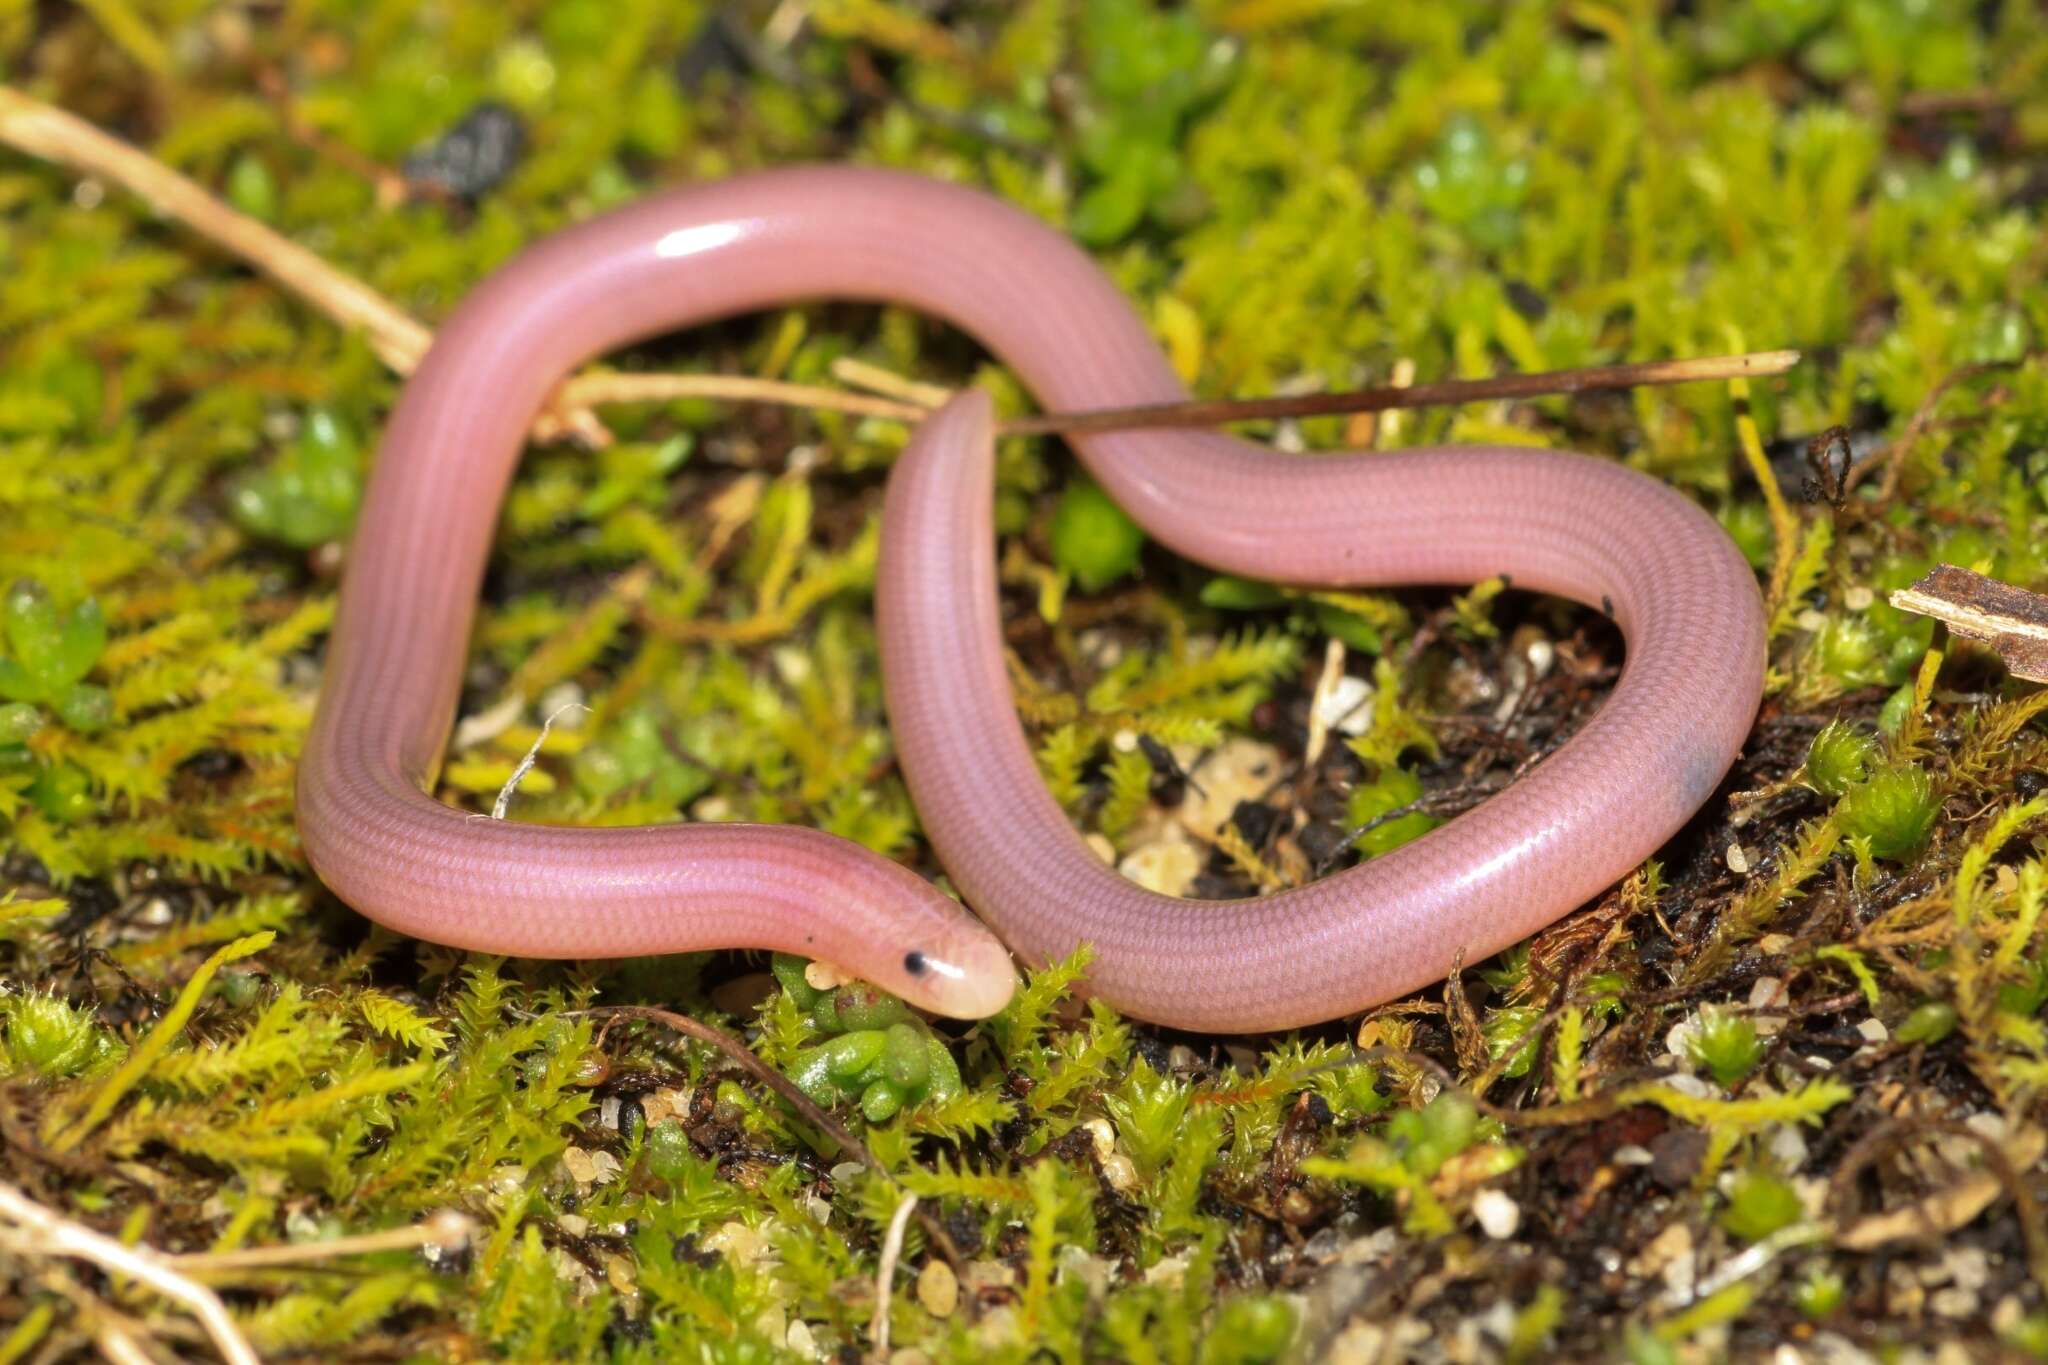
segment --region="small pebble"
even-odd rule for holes
[[[1269,744],[1237,737],[1224,743],[1199,765],[1177,817],[1184,828],[1198,839],[1213,840],[1221,829],[1229,823],[1240,801],[1261,799],[1284,767],[1278,750]]]
[[[724,1224],[702,1239],[700,1246],[703,1251],[718,1253],[743,1266],[758,1262],[774,1254],[770,1242],[761,1233],[741,1222],[734,1220]]]
[[[1164,1258],[1145,1271],[1143,1278],[1145,1283],[1164,1286],[1177,1291],[1183,1284],[1188,1266],[1188,1257],[1184,1254]]]
[[[603,1261],[607,1281],[613,1290],[622,1296],[637,1297],[637,1284],[634,1264],[630,1258],[618,1253],[608,1253]]]
[[[1346,674],[1340,676],[1327,692],[1317,697],[1315,703],[1315,717],[1325,726],[1345,735],[1360,736],[1370,729],[1373,717],[1371,702],[1374,694],[1371,684],[1356,675]]]
[[[938,1318],[948,1317],[955,1311],[959,1300],[959,1285],[957,1277],[947,1263],[935,1257],[927,1262],[919,1274],[916,1283],[916,1295],[919,1303],[929,1313]]]
[[[617,1176],[621,1168],[617,1158],[608,1152],[571,1146],[565,1149],[562,1156],[563,1167],[579,1185],[603,1184]]]
[[[1759,977],[1753,984],[1748,1001],[1750,1008],[1759,1012],[1752,1017],[1752,1024],[1759,1037],[1772,1036],[1782,1030],[1786,1022],[1786,1015],[1764,1012],[1790,1006],[1790,992],[1782,979],[1774,976]]]
[[[1767,1148],[1773,1159],[1782,1170],[1791,1171],[1801,1168],[1808,1159],[1809,1149],[1804,1135],[1793,1124],[1780,1124],[1774,1126],[1767,1141]]]
[[[1113,1153],[1101,1162],[1102,1176],[1111,1188],[1121,1194],[1127,1194],[1136,1189],[1141,1181],[1130,1157],[1120,1153]]]
[[[526,131],[520,116],[506,105],[488,101],[479,104],[438,139],[412,153],[404,162],[403,171],[408,180],[437,187],[459,198],[474,200],[500,184],[516,169],[526,150]]]
[[[1737,843],[1731,842],[1727,848],[1725,858],[1729,870],[1738,875],[1745,875],[1750,871],[1751,865],[1749,854]]]
[[[1319,1265],[1335,1260],[1342,1250],[1343,1238],[1335,1227],[1325,1227],[1309,1238],[1301,1249],[1300,1258]]]
[[[1518,1204],[1503,1192],[1493,1189],[1483,1189],[1475,1195],[1472,1205],[1473,1214],[1487,1236],[1498,1241],[1513,1238],[1519,1226],[1520,1210]]]
[[[982,1260],[969,1263],[964,1280],[965,1285],[969,1290],[1008,1289],[1015,1283],[1015,1272],[1004,1262]]]
[[[1179,827],[1174,827],[1132,852],[1116,865],[1121,876],[1139,886],[1163,895],[1184,896],[1201,873],[1206,856]]]
[[[814,960],[807,963],[804,973],[805,982],[814,990],[829,991],[857,979],[854,975],[830,963],[820,960]]]

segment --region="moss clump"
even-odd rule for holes
[[[1939,808],[1931,777],[1923,767],[1909,763],[1886,766],[1871,774],[1866,781],[1850,788],[1841,800],[1837,814],[1846,835],[1868,840],[1870,853],[1878,858],[1898,859],[1920,848],[1932,829]]]
[[[791,1001],[819,1032],[829,1035],[826,1041],[796,1053],[788,1073],[810,1098],[827,1107],[856,1099],[868,1122],[883,1123],[906,1106],[928,1100],[945,1102],[962,1094],[961,1075],[949,1049],[899,1001],[860,982],[822,991],[809,985],[801,959],[777,954],[773,972]]]
[[[1354,846],[1368,856],[1378,856],[1422,836],[1442,822],[1428,812],[1417,810],[1384,819],[1391,813],[1413,805],[1423,796],[1420,778],[1406,769],[1388,766],[1376,780],[1358,787],[1349,798],[1347,814],[1354,827],[1368,827],[1354,841]]]
[[[1839,797],[1866,779],[1869,768],[1876,756],[1875,742],[1842,722],[1831,722],[1817,733],[1809,749],[1805,767],[1807,781],[1818,790],[1826,794]]]
[[[1722,1087],[1732,1087],[1749,1074],[1763,1055],[1764,1046],[1751,1019],[1720,1009],[1707,1009],[1702,1012],[1687,1045],[1694,1061],[1705,1068]]]
[[[362,452],[355,436],[335,413],[316,408],[304,415],[301,434],[288,450],[265,467],[243,478],[232,492],[231,505],[236,519],[253,534],[299,548],[310,548],[341,539],[351,530],[362,493]]]
[[[1738,1173],[1730,1183],[1726,1203],[1718,1216],[1721,1225],[1732,1235],[1746,1242],[1758,1241],[1798,1221],[1805,1214],[1797,1192],[1783,1179],[1765,1170],[1751,1169]]]
[[[1085,591],[1095,592],[1134,572],[1145,541],[1144,532],[1091,480],[1083,478],[1070,483],[1055,506],[1051,528],[1051,546],[1055,565],[1069,572]]]

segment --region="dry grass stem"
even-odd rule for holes
[[[168,1265],[155,1253],[124,1244],[44,1207],[10,1184],[0,1183],[0,1217],[11,1221],[18,1232],[12,1251],[87,1260],[107,1272],[127,1276],[186,1306],[203,1325],[224,1360],[233,1365],[260,1365],[259,1359],[215,1292]]]
[[[917,1194],[906,1192],[894,1210],[886,1232],[878,1263],[876,1304],[870,1333],[876,1355],[886,1360],[889,1353],[890,1325],[889,1316],[892,1298],[893,1277],[900,1259],[909,1220],[919,1202]]]
[[[1801,360],[1799,351],[1782,350],[1500,376],[1481,380],[1451,380],[1405,386],[1392,385],[1350,391],[1250,399],[1186,401],[1034,416],[1010,420],[999,427],[1003,435],[1069,433],[1157,427],[1214,426],[1229,422],[1356,413],[1553,396],[1592,391],[1770,376],[1785,373]]]

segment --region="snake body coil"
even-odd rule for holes
[[[1024,959],[1041,962],[1093,942],[1092,990],[1129,1014],[1188,1029],[1247,1031],[1295,1026],[1353,1012],[1438,979],[1549,924],[1639,864],[1707,799],[1736,756],[1756,712],[1764,666],[1764,620],[1754,577],[1727,536],[1693,503],[1648,477],[1585,455],[1463,446],[1302,459],[1211,432],[1129,431],[1073,439],[1097,481],[1154,537],[1182,555],[1232,573],[1293,585],[1459,584],[1494,575],[1610,611],[1627,637],[1628,661],[1611,698],[1577,736],[1506,791],[1412,844],[1310,886],[1246,902],[1185,902],[1143,891],[1097,861],[1044,788],[1011,704],[1001,650],[994,563],[992,421],[986,397],[968,393],[924,423],[890,480],[876,601],[891,725],[925,830],[967,903]],[[889,301],[939,315],[980,339],[1052,410],[1173,401],[1185,393],[1132,309],[1083,251],[992,197],[920,178],[864,169],[810,168],[760,174],[657,197],[546,239],[487,281],[451,316],[399,401],[374,470],[351,553],[319,708],[298,776],[300,827],[313,866],[342,899],[394,930],[439,942],[515,955],[598,958],[724,947],[766,947],[826,958],[934,1011],[972,1017],[1000,1008],[1016,984],[1009,956],[985,927],[916,875],[844,841],[804,828],[744,824],[573,830],[489,820],[447,809],[427,796],[452,723],[472,618],[498,510],[532,415],[573,365],[621,343],[718,317],[821,297]]]

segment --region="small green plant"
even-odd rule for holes
[[[343,538],[353,525],[362,490],[360,445],[351,429],[333,412],[316,408],[307,413],[297,442],[260,471],[243,479],[234,489],[230,504],[237,521],[252,533],[300,549],[310,548]]]
[[[1764,1045],[1750,1019],[1725,1010],[1710,1007],[1702,1010],[1696,1028],[1689,1036],[1687,1046],[1694,1061],[1705,1068],[1722,1087],[1732,1087],[1751,1072],[1763,1055]]]
[[[23,793],[48,819],[64,825],[84,819],[96,811],[89,775],[71,761],[40,761],[28,743],[44,727],[46,711],[74,733],[91,736],[104,731],[114,719],[114,700],[105,688],[83,681],[98,662],[107,642],[107,625],[97,600],[88,597],[61,611],[43,584],[27,578],[14,583],[0,602],[0,634],[7,652],[0,656],[0,777],[9,793]]]
[[[1846,1285],[1841,1276],[1823,1266],[1815,1266],[1795,1290],[1794,1299],[1799,1310],[1809,1318],[1820,1319],[1830,1316],[1840,1308],[1846,1296]]]
[[[1538,1055],[1540,1036],[1535,1029],[1544,1012],[1541,1008],[1527,1005],[1511,1005],[1493,1010],[1484,1021],[1483,1032],[1490,1057],[1497,1062],[1506,1057],[1500,1075],[1516,1079],[1529,1073]]]
[[[39,725],[31,707],[49,707],[67,727],[84,735],[104,730],[114,716],[111,698],[105,689],[83,681],[97,663],[107,641],[107,626],[97,600],[87,597],[61,612],[47,590],[33,579],[14,582],[0,606],[0,630],[4,630],[7,655],[0,658],[0,700],[15,704],[0,710],[0,744],[23,744]]]
[[[1130,1155],[1141,1177],[1149,1180],[1164,1168],[1172,1157],[1187,1114],[1189,1094],[1186,1086],[1156,1072],[1142,1057],[1134,1065],[1117,1094],[1104,1096],[1104,1104],[1116,1122],[1120,1141]]]
[[[1401,1110],[1388,1119],[1386,1135],[1401,1154],[1404,1165],[1423,1177],[1434,1176],[1448,1160],[1478,1140],[1480,1120],[1476,1106],[1464,1092],[1446,1089],[1419,1110]]]
[[[1440,220],[1462,231],[1477,245],[1492,252],[1512,246],[1519,232],[1519,211],[1529,191],[1529,168],[1526,161],[1501,154],[1483,125],[1470,115],[1460,114],[1449,119],[1433,155],[1414,169],[1415,182],[1424,206]]]
[[[1805,768],[1807,784],[1828,795],[1840,797],[1853,787],[1865,781],[1876,754],[1876,742],[1844,722],[1834,721],[1822,728],[1815,736],[1810,746]]]
[[[1867,838],[1872,857],[1897,860],[1919,849],[1926,840],[1939,809],[1927,771],[1916,764],[1904,763],[1880,768],[1842,797],[1837,808],[1844,836]]]
[[[1093,246],[1119,242],[1149,217],[1167,226],[1185,226],[1200,214],[1201,198],[1189,179],[1181,153],[1183,124],[1199,107],[1222,89],[1232,65],[1233,49],[1214,40],[1194,13],[1183,10],[1160,11],[1148,0],[1091,0],[1082,8],[1080,48],[1087,56],[1085,101],[1079,123],[1079,155],[1093,182],[1076,203],[1069,226],[1077,237]]]
[[[1095,592],[1134,572],[1146,539],[1143,530],[1093,481],[1080,476],[1068,484],[1057,503],[1051,525],[1051,548],[1055,564],[1070,573],[1085,591]]]
[[[809,1098],[826,1107],[856,1100],[869,1122],[882,1123],[904,1108],[927,1099],[951,1099],[963,1090],[959,1070],[947,1047],[900,1000],[864,983],[850,983],[825,992],[811,986],[805,978],[803,959],[777,954],[771,968],[786,993],[818,1030],[833,1036],[796,1054],[788,1073]]]
[[[1343,1158],[1311,1158],[1301,1164],[1305,1175],[1358,1183],[1390,1195],[1405,1206],[1404,1227],[1412,1233],[1436,1237],[1451,1230],[1450,1214],[1432,1189],[1431,1180],[1451,1160],[1481,1141],[1481,1124],[1476,1106],[1464,1092],[1445,1089],[1421,1109],[1403,1109],[1390,1117],[1380,1135],[1358,1139]],[[1522,1159],[1520,1151],[1496,1142],[1485,1149],[1485,1158],[1465,1172],[1476,1180],[1511,1169]]]
[[[710,787],[712,775],[678,755],[663,733],[664,717],[659,707],[644,703],[624,712],[602,741],[579,750],[571,766],[578,789],[593,799],[604,800],[630,788],[636,796],[652,803],[672,807],[685,805]]]
[[[1356,788],[1349,798],[1347,813],[1354,828],[1365,826],[1392,812],[1413,804],[1423,795],[1422,783],[1416,775],[1400,767],[1386,766],[1376,781]],[[1378,856],[1426,834],[1440,823],[1436,817],[1422,811],[1412,811],[1367,830],[1354,841],[1354,846],[1368,857]]]
[[[1787,1181],[1767,1171],[1750,1169],[1738,1173],[1731,1183],[1726,1204],[1719,1216],[1720,1225],[1732,1235],[1746,1242],[1758,1241],[1800,1220],[1804,1212],[1798,1194]]]
[[[1284,1297],[1246,1294],[1227,1300],[1220,1306],[1204,1342],[1200,1358],[1202,1365],[1245,1365],[1281,1360],[1294,1335],[1297,1313]]]
[[[78,1075],[117,1050],[117,1044],[101,1029],[90,1011],[81,1010],[53,995],[33,991],[0,995],[0,1025],[5,1025],[7,1074],[28,1074],[51,1079],[60,1079]]]
[[[1939,1001],[1929,1001],[1916,1007],[1898,1027],[1893,1036],[1898,1042],[1910,1044],[1918,1043],[1933,1044],[1942,1041],[1952,1033],[1958,1022],[1957,1012],[1951,1004]]]

